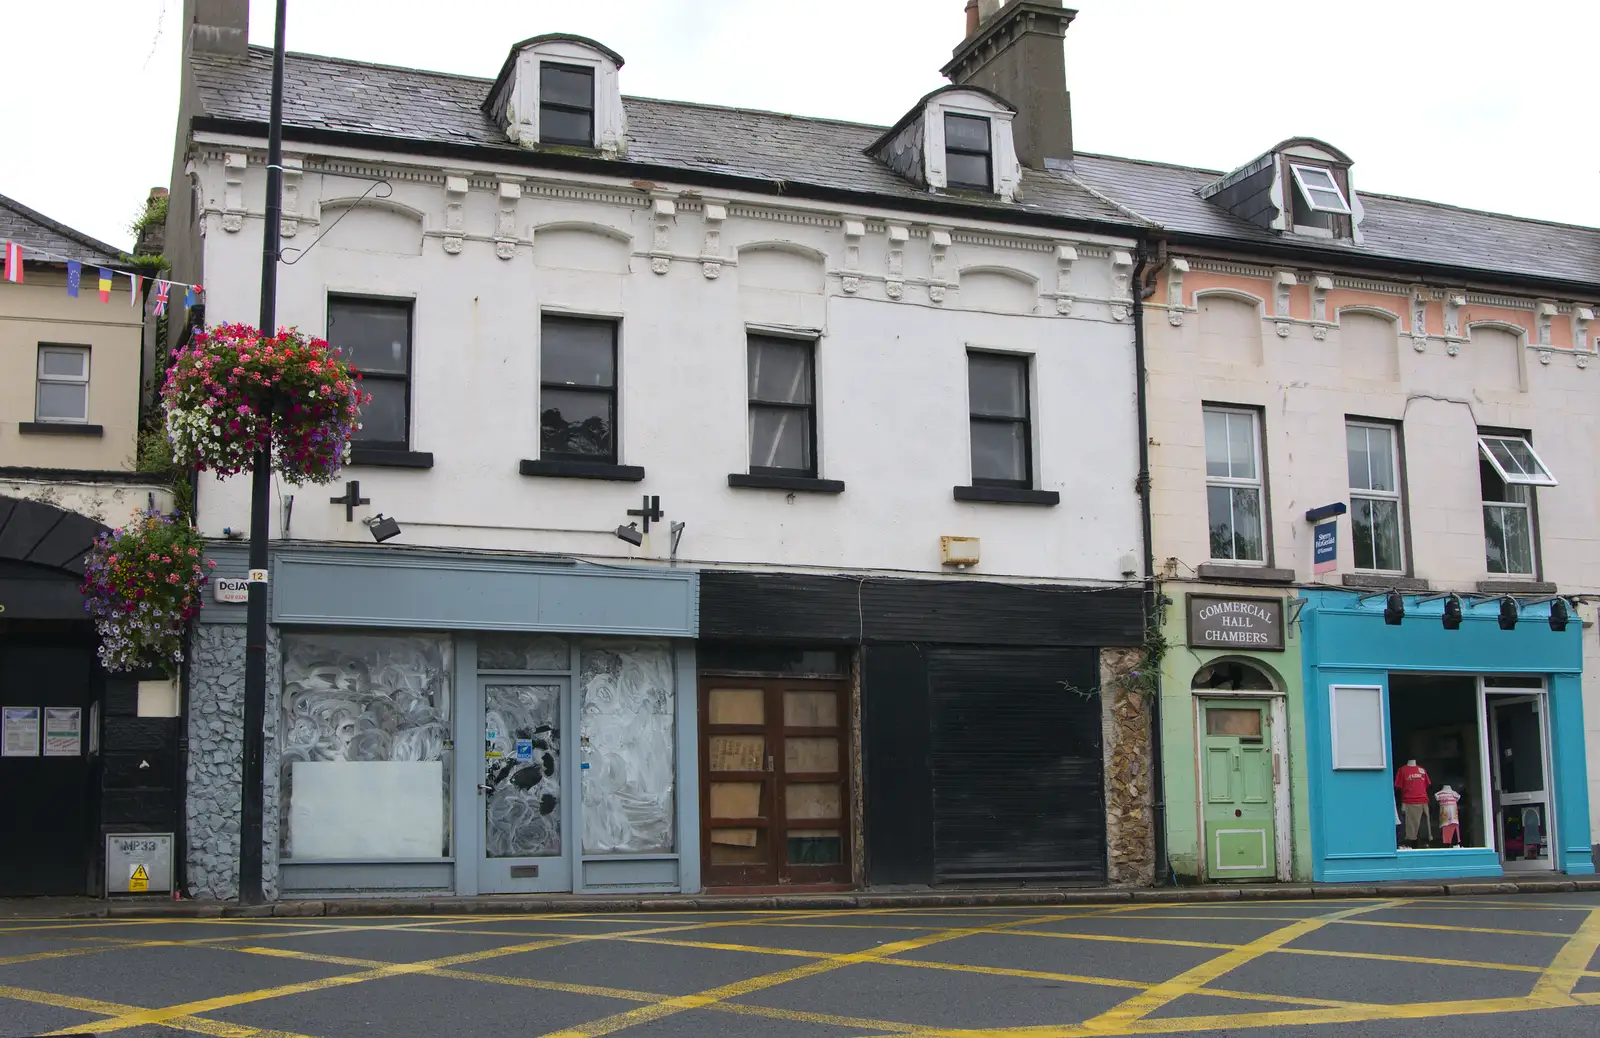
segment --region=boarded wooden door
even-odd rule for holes
[[[703,677],[700,690],[703,866],[706,885],[715,887],[838,884],[850,882],[847,746],[847,688],[840,680]]]

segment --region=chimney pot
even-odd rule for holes
[[[977,30],[969,33],[955,49],[952,59],[940,71],[956,85],[981,87],[1000,95],[1018,109],[1012,124],[1018,159],[1026,166],[1040,170],[1048,160],[1070,160],[1073,155],[1069,95],[1066,89],[1064,34],[1077,12],[1062,5],[1062,0],[979,0]],[[970,27],[973,8],[967,8]]]
[[[979,0],[967,0],[965,7],[965,37],[969,37],[976,33],[979,27]]]

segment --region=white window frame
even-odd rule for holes
[[[1351,207],[1331,170],[1326,167],[1290,162],[1290,170],[1302,196],[1313,211],[1336,215],[1352,215]],[[1332,195],[1336,200],[1336,204],[1318,200],[1317,194]],[[1327,184],[1308,183],[1308,179],[1315,177],[1326,178]]]
[[[1202,410],[1202,440],[1204,444],[1204,415],[1214,413],[1247,418],[1251,423],[1254,470],[1256,474],[1254,479],[1231,477],[1215,477],[1207,473],[1205,477],[1206,487],[1218,486],[1233,489],[1252,488],[1257,491],[1260,509],[1261,537],[1261,559],[1213,558],[1209,560],[1221,564],[1249,566],[1268,566],[1271,554],[1268,541],[1269,528],[1261,435],[1261,416],[1257,411],[1247,408],[1219,406],[1205,406]],[[1208,555],[1210,548],[1210,517],[1208,500],[1206,514],[1207,544]]]
[[[1330,755],[1331,770],[1352,770],[1385,771],[1389,768],[1388,751],[1388,710],[1384,688],[1380,685],[1337,684],[1328,686]],[[1341,693],[1360,693],[1363,699],[1376,698],[1377,731],[1375,736],[1376,756],[1369,749],[1365,756],[1353,756],[1348,760],[1342,759],[1339,738],[1339,722]]]
[[[1354,568],[1361,572],[1393,574],[1402,574],[1406,572],[1406,518],[1401,488],[1399,429],[1394,425],[1378,422],[1347,420],[1346,427],[1382,431],[1388,433],[1391,451],[1391,470],[1394,475],[1395,490],[1386,491],[1349,487],[1352,521],[1351,539],[1354,552],[1354,507],[1357,499],[1390,501],[1394,503],[1397,523],[1396,537],[1400,552],[1399,567],[1392,569],[1365,568],[1357,564]],[[1348,466],[1348,449],[1347,445],[1347,470]]]
[[[1525,437],[1496,434],[1484,434],[1477,437],[1480,454],[1495,470],[1504,483],[1509,485],[1557,487],[1558,482],[1529,442]],[[1493,452],[1490,446],[1491,442],[1514,443],[1526,450],[1539,469],[1534,472],[1510,472]]]
[[[36,363],[36,381],[35,421],[42,423],[69,424],[87,424],[89,420],[89,392],[91,357],[90,347],[78,345],[41,343],[38,348]],[[39,390],[46,384],[79,385],[83,386],[83,417],[42,416],[39,409]],[[82,376],[71,376],[45,373],[45,357],[50,353],[78,355],[82,357]]]

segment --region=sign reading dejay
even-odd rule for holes
[[[1233,597],[1191,594],[1187,596],[1188,630],[1188,646],[1199,648],[1233,648],[1279,651],[1284,649],[1283,614],[1283,600],[1276,598]]]
[[[212,584],[214,591],[215,600],[220,603],[230,603],[235,604],[248,602],[249,581],[245,578],[234,578],[218,577],[213,579]]]

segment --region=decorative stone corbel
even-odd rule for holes
[[[929,234],[931,276],[928,289],[930,301],[941,304],[945,299],[948,283],[948,253],[952,240],[951,231],[943,228],[931,228]]]
[[[221,223],[225,232],[236,233],[242,229],[245,210],[243,184],[247,163],[247,154],[240,152],[229,152],[224,155],[224,176],[225,180]]]
[[[1413,348],[1417,353],[1425,352],[1427,343],[1426,290],[1420,286],[1414,286],[1411,296],[1411,335]],[[1453,357],[1460,351],[1457,345],[1454,349],[1447,347],[1447,353]]]
[[[1574,350],[1580,352],[1588,352],[1592,347],[1589,338],[1589,330],[1594,318],[1594,312],[1592,308],[1580,305],[1573,305],[1570,317],[1572,324],[1572,341]]]
[[[723,263],[721,252],[721,228],[727,217],[727,209],[725,204],[709,202],[704,203],[702,210],[704,226],[701,261],[703,277],[713,280],[719,278]]]
[[[285,156],[283,160],[280,229],[281,237],[293,238],[298,231],[299,202],[299,193],[303,171],[303,162],[300,158]]]
[[[1466,298],[1464,294],[1451,292],[1446,294],[1444,302],[1444,333],[1446,337],[1458,339],[1462,337],[1461,328],[1461,313],[1466,304]]]
[[[1274,281],[1274,307],[1276,320],[1275,325],[1276,334],[1281,338],[1288,338],[1291,329],[1290,310],[1292,288],[1299,283],[1293,271],[1281,269],[1275,272]]]
[[[1070,280],[1073,267],[1079,257],[1076,248],[1069,244],[1058,244],[1056,248],[1056,259],[1057,273],[1055,307],[1057,313],[1064,316],[1072,314],[1073,299],[1070,293]]]
[[[1553,355],[1551,349],[1539,349],[1539,360],[1542,365],[1550,365]]]
[[[1175,257],[1170,262],[1168,268],[1168,280],[1166,301],[1168,323],[1175,328],[1183,324],[1184,307],[1183,298],[1183,285],[1184,275],[1190,271],[1190,265],[1186,259]]]
[[[1315,323],[1313,329],[1314,340],[1326,341],[1329,325],[1327,296],[1333,287],[1333,279],[1327,275],[1313,275],[1311,283],[1312,319]]]
[[[1552,323],[1559,310],[1553,301],[1541,300],[1536,304],[1536,345],[1547,347],[1551,345]]]
[[[516,236],[515,230],[517,208],[521,195],[521,181],[501,179],[498,186],[499,210],[497,215],[495,248],[497,257],[503,260],[510,260],[515,256]]]
[[[1111,315],[1114,320],[1119,322],[1127,319],[1131,312],[1130,284],[1134,260],[1131,253],[1122,249],[1114,249],[1111,254],[1111,272],[1112,294]]]
[[[469,190],[469,179],[464,175],[455,175],[447,174],[445,178],[445,192],[446,198],[444,222],[445,236],[443,240],[443,247],[446,254],[455,255],[462,253],[464,245],[464,203]]]
[[[860,269],[860,254],[861,242],[866,232],[865,221],[846,218],[843,222],[843,231],[845,243],[844,260],[844,271],[841,278],[841,286],[844,293],[853,295],[859,292],[861,286]]]
[[[891,300],[902,300],[904,287],[904,255],[906,246],[909,240],[909,228],[904,225],[890,224],[886,235],[888,239],[886,292]]]
[[[673,200],[665,198],[655,198],[652,205],[652,220],[653,226],[651,256],[651,269],[655,274],[664,275],[669,271],[671,259],[670,254],[671,228],[676,216],[676,205]]]

